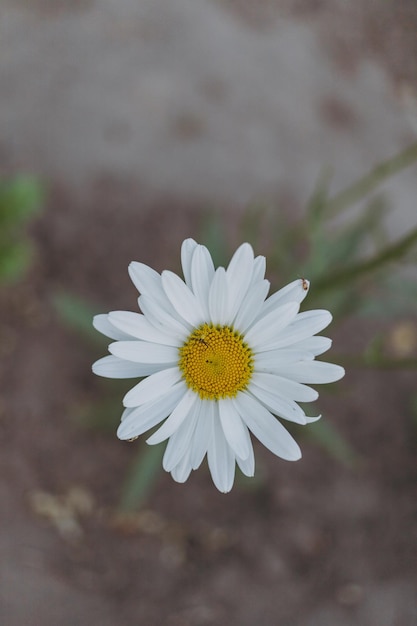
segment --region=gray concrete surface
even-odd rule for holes
[[[343,68],[332,55],[316,22],[276,16],[267,29],[253,28],[214,0],[111,0],[67,2],[7,0],[0,7],[0,153],[11,168],[33,170],[53,180],[63,180],[81,191],[99,176],[134,179],[150,193],[173,193],[215,203],[245,203],[257,197],[272,195],[284,188],[302,205],[310,193],[320,170],[331,163],[334,170],[333,189],[339,189],[378,161],[394,154],[415,138],[415,129],[385,70],[374,61],[364,57],[352,68]],[[395,210],[389,224],[395,235],[416,221],[416,175],[410,172],[391,182],[389,189]]]

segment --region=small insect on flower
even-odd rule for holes
[[[297,279],[268,298],[270,283],[265,278],[265,257],[255,257],[251,245],[243,243],[234,254],[227,268],[215,268],[208,249],[191,239],[183,241],[181,256],[184,281],[172,272],[164,271],[161,275],[142,263],[134,262],[129,266],[130,277],[140,293],[139,304],[142,313],[118,311],[96,316],[93,323],[96,329],[115,341],[108,346],[111,354],[94,363],[93,370],[97,375],[113,378],[141,378],[123,398],[125,408],[117,434],[120,439],[130,441],[156,426],[161,425],[146,441],[151,445],[167,441],[162,466],[179,482],[186,481],[191,472],[199,467],[206,455],[213,482],[220,491],[227,492],[232,488],[236,463],[246,476],[254,476],[255,462],[250,433],[277,456],[292,462],[301,458],[301,449],[279,420],[285,420],[305,425],[321,417],[308,417],[298,403],[317,400],[318,394],[309,384],[328,383],[341,379],[345,372],[341,366],[314,360],[331,347],[331,339],[316,335],[331,323],[331,314],[323,309],[299,313],[300,305],[309,291],[309,282],[306,278]]]
[[[195,337],[194,340],[204,345],[208,348],[209,346],[209,344],[201,337]]]

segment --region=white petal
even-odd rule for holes
[[[255,350],[259,350],[268,346],[273,343],[277,334],[291,322],[296,316],[299,309],[299,304],[294,302],[290,302],[272,311],[267,315],[256,322],[245,335],[245,341]]]
[[[219,416],[215,415],[213,422],[212,436],[209,443],[207,455],[209,468],[215,485],[219,491],[226,493],[230,491],[233,485],[235,469],[235,459],[230,448],[225,439],[220,423]]]
[[[191,238],[189,238],[183,241],[181,249],[181,261],[185,282],[190,288],[192,284],[191,275],[191,264],[194,251],[198,244]]]
[[[108,337],[115,340],[124,340],[129,339],[132,337],[125,332],[121,331],[117,328],[110,322],[108,314],[100,314],[94,316],[93,321],[93,325],[96,330]]]
[[[134,409],[126,409],[124,413],[122,421],[118,428],[117,435],[121,440],[130,439],[136,437],[153,427],[166,418],[178,404],[186,392],[187,388],[184,382],[181,381],[166,393],[158,398],[141,406]]]
[[[199,301],[206,319],[209,319],[209,312],[208,303],[210,286],[214,276],[214,265],[210,253],[204,246],[198,245],[194,250],[191,268],[191,283],[193,291]]]
[[[319,361],[301,361],[303,362],[282,365],[281,367],[276,367],[275,371],[282,376],[301,383],[317,384],[330,383],[339,380],[344,376],[345,372],[344,368],[338,365]]]
[[[248,429],[246,429],[248,439],[248,443],[250,451],[249,455],[247,459],[241,459],[238,457],[236,457],[236,461],[239,467],[243,474],[250,477],[254,476],[255,470],[255,461],[253,448]]]
[[[128,267],[128,271],[131,279],[138,291],[143,295],[150,297],[158,302],[164,302],[166,298],[161,285],[161,278],[158,272],[143,263],[137,262],[131,262]]]
[[[306,423],[313,423],[317,421],[321,418],[321,415],[317,415],[319,416],[313,417],[306,416]]]
[[[248,243],[244,243],[235,252],[228,266],[226,273],[229,293],[230,311],[230,318],[229,323],[234,319],[238,311],[247,292],[252,279],[254,260],[254,255],[252,247]]]
[[[247,390],[270,411],[274,414],[289,421],[303,425],[307,424],[307,420],[304,412],[298,404],[294,401],[284,397],[279,393],[264,389],[251,382]]]
[[[266,280],[262,280],[251,286],[238,311],[233,323],[234,327],[239,330],[240,333],[244,333],[257,317],[267,295],[271,284]]]
[[[115,311],[108,314],[111,322],[115,327],[133,337],[150,342],[179,347],[182,343],[174,332],[170,333],[167,329],[163,332],[154,327],[147,319],[144,315],[138,313],[126,311]]]
[[[316,400],[318,397],[318,392],[315,390],[305,385],[275,374],[259,372],[254,372],[251,380],[260,387],[273,393],[276,392],[290,399],[301,402],[308,402]]]
[[[154,300],[145,296],[139,296],[139,305],[148,320],[154,327],[163,332],[176,335],[180,341],[184,341],[189,334],[192,327],[185,322],[185,320],[179,321],[172,313],[168,311]]]
[[[249,243],[242,243],[237,249],[233,255],[231,259],[227,268],[227,274],[228,278],[234,278],[239,281],[239,275],[243,267],[250,270],[250,277],[252,277],[254,258],[254,253],[252,247]]]
[[[239,414],[233,404],[231,398],[219,400],[218,404],[220,420],[225,438],[234,453],[242,459],[248,458],[250,451],[250,447],[248,444],[247,428],[243,423]]]
[[[142,263],[134,262],[129,265],[129,272],[137,287],[140,289],[141,295],[138,300],[139,305],[142,309],[143,313],[148,314],[141,305],[143,301],[152,303],[152,309],[153,313],[148,316],[148,321],[152,323],[155,316],[155,310],[157,313],[160,309],[178,321],[182,321],[180,317],[176,312],[163,289],[161,276],[154,270]],[[175,327],[171,326],[172,331]]]
[[[284,367],[286,364],[295,363],[306,360],[311,360],[314,358],[312,354],[306,351],[291,349],[277,349],[275,350],[271,350],[260,352],[255,355],[255,371],[260,371],[274,373],[277,367]]]
[[[190,450],[190,446],[198,416],[198,410],[194,410],[189,415],[169,439],[163,458],[163,468],[170,473],[180,462],[184,455]],[[191,472],[191,463],[189,460],[190,470]]]
[[[178,367],[174,367],[157,372],[141,381],[130,390],[125,396],[123,400],[124,407],[135,407],[150,401],[165,393],[173,386],[181,380],[182,374]]]
[[[125,420],[127,418],[135,411],[136,411],[137,407],[133,408],[125,408],[122,413],[121,417],[121,421]]]
[[[254,435],[266,447],[272,452],[281,458],[292,461],[298,460],[301,456],[301,452],[298,445],[288,432],[276,418],[264,407],[260,403],[244,392],[237,395],[233,400],[237,409],[248,427]]]
[[[263,280],[265,276],[266,266],[266,260],[264,256],[257,256],[254,260],[253,267],[253,271],[251,285],[253,285],[257,282]]]
[[[135,363],[121,359],[111,354],[100,359],[93,364],[92,369],[95,374],[104,377],[117,379],[134,378],[145,376],[152,374],[159,369],[159,366],[148,364]]]
[[[219,267],[216,271],[210,287],[209,296],[209,308],[211,321],[215,325],[219,324],[224,325],[230,321],[229,302],[229,296],[228,285],[224,268]]]
[[[272,343],[271,348],[279,348],[288,346],[292,344],[308,338],[322,330],[329,325],[332,319],[330,312],[323,310],[313,310],[297,314],[296,318],[289,326],[282,330],[276,340]]]
[[[192,469],[190,461],[190,451],[188,450],[184,455],[178,464],[172,469],[171,473],[172,477],[176,482],[180,483],[184,483],[188,478],[190,474]]]
[[[197,404],[198,398],[194,391],[188,389],[186,393],[167,419],[163,424],[151,437],[147,439],[147,444],[154,445],[163,441],[170,437],[179,427],[194,409]]]
[[[151,343],[143,341],[135,341],[121,341],[113,343],[109,345],[109,351],[114,355],[126,360],[145,364],[158,364],[162,366],[175,365],[178,361],[178,349],[174,347]]]
[[[207,400],[203,400],[199,409],[199,413],[195,429],[191,450],[191,458],[190,458],[192,469],[196,469],[200,466],[207,451],[212,435],[214,415],[214,409],[215,403]]]
[[[277,307],[290,302],[296,302],[301,303],[307,295],[310,283],[304,279],[297,279],[270,296],[266,301],[259,317],[264,316]],[[305,289],[306,285],[308,289]]]
[[[162,285],[167,296],[177,313],[192,326],[197,327],[204,321],[204,315],[198,300],[191,290],[187,286],[177,275],[169,271],[162,272]]]
[[[292,349],[299,350],[305,350],[310,353],[314,356],[318,356],[325,352],[330,348],[332,344],[332,340],[326,337],[318,336],[313,336],[296,343],[292,344]]]

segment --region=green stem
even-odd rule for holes
[[[136,458],[132,466],[126,482],[124,488],[119,508],[120,511],[127,512],[131,512],[140,508],[140,507],[146,499],[158,476],[161,467],[161,463],[164,450],[164,445],[143,445],[140,449]]]
[[[370,273],[379,268],[386,263],[398,260],[406,254],[409,250],[417,241],[417,227],[408,234],[392,245],[388,246],[379,253],[364,262],[359,262],[337,272],[333,272],[321,279],[318,279],[315,288],[318,290],[324,291],[337,288],[360,277]]]
[[[367,174],[347,188],[328,201],[326,212],[329,216],[335,215],[359,201],[366,195],[375,189],[384,181],[417,161],[417,143],[414,143],[402,152],[378,165]]]

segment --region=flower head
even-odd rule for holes
[[[226,269],[222,267],[215,269],[209,251],[190,238],[183,242],[181,256],[184,281],[172,272],[164,271],[161,275],[146,265],[136,262],[130,264],[129,273],[140,294],[138,301],[142,313],[118,311],[94,317],[94,328],[116,341],[109,346],[110,354],[93,364],[93,371],[98,375],[113,378],[142,378],[122,399],[125,407],[117,434],[120,439],[130,440],[164,422],[146,441],[152,445],[168,440],[162,466],[179,482],[184,482],[192,470],[198,468],[206,455],[214,483],[220,491],[227,492],[232,488],[236,462],[244,475],[253,476],[255,465],[250,432],[273,453],[284,459],[294,461],[302,457],[299,446],[277,418],[305,425],[320,418],[307,416],[297,403],[317,400],[318,392],[305,384],[330,383],[344,376],[344,369],[337,365],[316,361],[315,357],[330,349],[331,339],[315,335],[327,326],[332,318],[328,311],[318,310],[299,313],[300,304],[308,293],[309,283],[304,279],[296,280],[267,298],[270,284],[265,278],[265,257],[255,257],[251,246],[245,242],[238,248]]]

